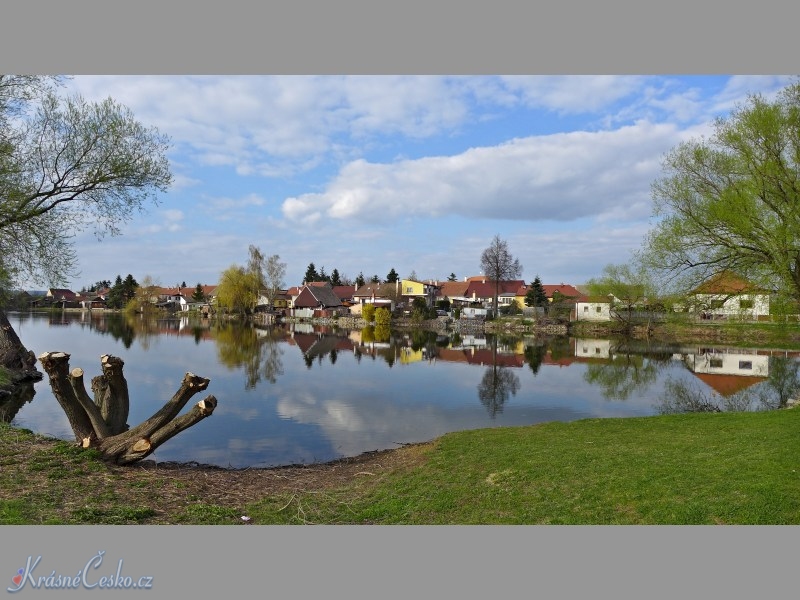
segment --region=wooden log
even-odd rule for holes
[[[168,422],[149,437],[141,439],[124,451],[117,455],[116,462],[120,464],[127,464],[138,461],[148,456],[158,447],[176,435],[212,414],[217,404],[216,397],[210,395],[193,406],[190,411]]]
[[[70,373],[70,383],[77,399],[89,418],[94,430],[100,438],[105,438],[112,434],[111,430],[102,415],[100,409],[92,400],[86,391],[83,378],[84,374],[83,369],[79,368],[74,368]]]
[[[56,399],[67,417],[78,442],[86,438],[96,437],[90,418],[79,402],[71,385],[68,371],[70,354],[59,352],[47,352],[39,355],[39,360],[48,376],[51,388]]]
[[[124,362],[118,357],[104,354],[101,358],[102,377],[107,387],[103,385],[104,393],[102,400],[101,412],[113,435],[121,433],[128,429],[129,403],[128,385],[123,373]]]
[[[181,386],[169,401],[158,411],[148,419],[123,434],[124,438],[134,438],[149,437],[155,432],[177,416],[191,398],[196,394],[206,389],[210,380],[187,372],[183,378]]]
[[[110,355],[102,355],[101,360],[103,375],[93,378],[92,387],[95,394],[94,403],[86,391],[83,371],[80,367],[69,371],[69,354],[61,352],[50,352],[41,355],[39,359],[50,378],[50,385],[57,400],[68,417],[77,441],[85,448],[92,447],[97,448],[106,460],[124,464],[138,461],[152,453],[157,447],[184,430],[212,414],[217,404],[216,398],[212,395],[199,402],[186,414],[178,416],[181,410],[194,395],[208,387],[209,380],[191,373],[186,373],[178,390],[168,402],[150,418],[128,431],[127,420],[129,403],[127,383],[122,373],[123,361]]]

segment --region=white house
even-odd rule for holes
[[[611,320],[611,312],[613,304],[616,299],[612,294],[608,296],[583,296],[577,299],[575,306],[575,320],[580,321],[593,321],[598,322]]]
[[[702,284],[691,292],[692,300],[689,307],[689,312],[699,312],[703,318],[737,318],[757,320],[759,316],[769,315],[769,304],[770,296],[769,291],[761,289],[733,273],[727,271],[718,274]]]

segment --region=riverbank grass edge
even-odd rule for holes
[[[153,475],[148,469],[109,467],[94,453],[4,424],[0,426],[0,524],[126,524],[171,523],[194,524],[599,524],[790,525],[800,521],[800,409],[785,409],[774,411],[670,415],[635,418],[590,419],[565,423],[553,422],[521,427],[502,427],[449,433],[426,444],[399,448],[396,452],[415,452],[417,459],[397,468],[359,472],[345,485],[236,496],[231,489],[233,501],[225,504],[207,502],[192,490],[191,482]],[[19,449],[27,444],[32,450],[21,460]],[[241,471],[230,471],[232,487]],[[168,487],[170,503],[159,501]],[[186,488],[186,499],[174,497]]]

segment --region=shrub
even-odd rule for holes
[[[362,317],[368,324],[374,320],[375,316],[376,307],[372,304],[365,304],[362,308]]]
[[[391,314],[389,310],[382,307],[375,310],[374,315],[374,319],[377,326],[383,326],[388,327],[391,322]]]

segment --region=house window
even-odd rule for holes
[[[720,368],[724,365],[722,359],[718,358],[711,358],[709,361],[709,366],[713,368]]]
[[[597,313],[601,313],[602,311],[602,307],[597,305],[596,310]]]
[[[588,314],[589,308],[588,306],[584,306],[584,312]]]
[[[412,293],[413,291],[413,287],[410,287],[410,286],[406,288],[406,293]]]
[[[739,301],[739,305],[740,309],[752,309],[754,305],[754,303],[752,299],[740,299]]]
[[[752,370],[752,361],[739,361],[739,369],[746,370]]]

